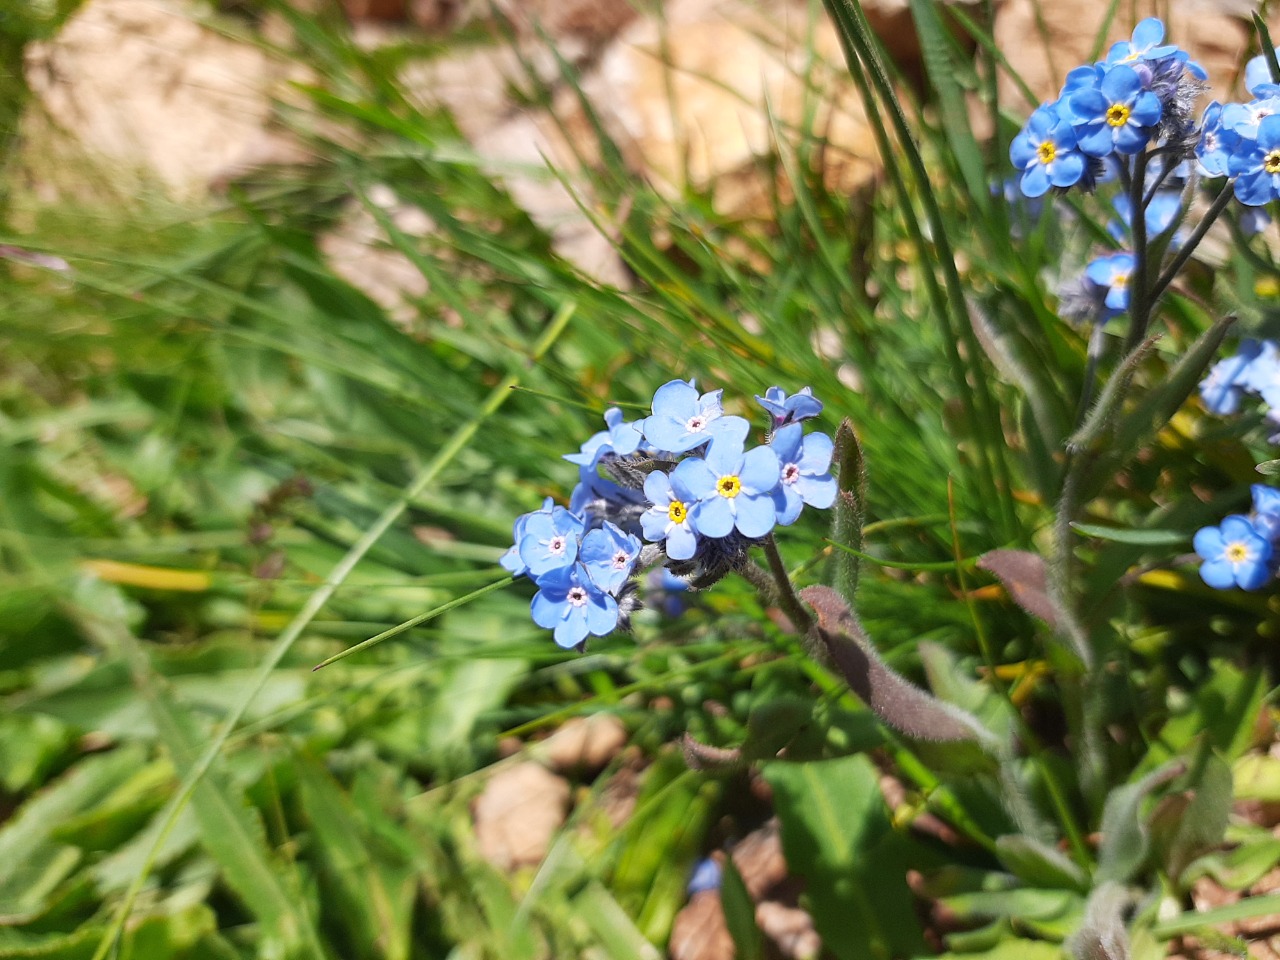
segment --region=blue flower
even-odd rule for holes
[[[688,882],[686,891],[689,896],[708,890],[715,890],[720,888],[722,880],[722,867],[713,859],[708,857],[703,859],[696,864]]]
[[[617,596],[622,587],[630,577],[642,544],[636,537],[626,533],[612,523],[606,521],[602,527],[591,531],[584,536],[578,555],[582,565],[593,582],[607,593]]]
[[[621,456],[629,455],[639,449],[643,439],[640,421],[625,422],[620,408],[612,407],[605,411],[604,418],[608,429],[595,434],[583,444],[579,453],[563,455],[563,459],[582,466],[594,467],[605,453],[611,452]]]
[[[780,480],[780,465],[776,453],[767,446],[757,447],[744,454],[741,444],[716,443],[712,445],[705,459],[690,458],[682,462],[673,473],[681,473],[684,484],[697,501],[692,512],[695,525],[701,535],[713,538],[725,537],[735,529],[746,538],[764,537],[778,520],[772,494]]]
[[[696,552],[698,531],[691,513],[696,498],[686,485],[684,478],[689,469],[684,465],[699,462],[695,459],[685,459],[669,475],[656,471],[645,477],[644,494],[653,505],[641,515],[640,521],[645,538],[653,542],[666,541],[665,549],[668,557],[674,560],[689,560]]]
[[[1201,171],[1206,176],[1225,176],[1228,171],[1229,156],[1239,139],[1239,135],[1232,129],[1224,127],[1222,121],[1223,105],[1214,100],[1206,107],[1201,124],[1201,135],[1195,149]]]
[[[1130,63],[1141,60],[1158,60],[1181,53],[1184,59],[1186,55],[1175,45],[1162,45],[1165,29],[1163,22],[1157,18],[1145,18],[1135,26],[1130,41],[1121,41],[1112,45],[1106,57],[1106,64],[1115,64]]]
[[[681,615],[686,608],[686,603],[683,595],[690,590],[689,582],[674,575],[663,565],[650,571],[646,581],[647,591],[647,603],[651,608],[659,610],[664,616],[673,619]]]
[[[1144,219],[1146,232],[1148,240],[1157,237],[1171,227],[1180,213],[1182,208],[1180,191],[1175,190],[1157,190],[1147,207]],[[1113,206],[1121,218],[1120,222],[1112,222],[1108,224],[1108,231],[1118,242],[1127,242],[1130,238],[1132,204],[1129,195],[1121,193],[1113,199]]]
[[[1250,208],[1240,213],[1239,226],[1242,233],[1247,237],[1255,236],[1265,230],[1273,222],[1270,215],[1264,208]]]
[[[1280,116],[1272,115],[1260,120],[1256,141],[1241,139],[1229,158],[1228,172],[1236,178],[1234,188],[1235,197],[1247,206],[1260,206],[1280,196]]]
[[[618,625],[619,613],[617,601],[597,586],[590,578],[581,563],[555,570],[538,580],[539,588],[531,603],[531,614],[535,623],[546,629],[553,629],[555,642],[562,648],[580,647],[589,635],[602,636],[609,633]]]
[[[778,429],[770,443],[780,462],[780,482],[774,493],[778,525],[789,525],[797,519],[804,504],[821,509],[831,507],[836,495],[836,483],[829,471],[833,450],[832,440],[826,435],[819,433],[802,436],[802,427],[797,423]]]
[[[713,440],[726,439],[732,443],[743,443],[750,428],[746,420],[740,417],[724,415],[721,402],[722,390],[716,390],[700,396],[692,381],[672,380],[656,390],[652,403],[653,414],[642,422],[644,437],[658,450],[674,453],[686,452]]]
[[[1078,148],[1087,155],[1100,158],[1112,153],[1135,154],[1144,147],[1162,114],[1162,107],[1158,96],[1146,89],[1138,73],[1128,66],[1115,66],[1106,73],[1097,89],[1080,89],[1070,94],[1064,102],[1077,138]]]
[[[1106,291],[1104,302],[1106,308],[1113,315],[1128,309],[1130,293],[1130,281],[1135,262],[1134,254],[1122,252],[1112,255],[1098,258],[1091,262],[1086,269],[1085,274],[1090,281]]]
[[[1245,104],[1237,103],[1229,103],[1222,106],[1221,123],[1224,129],[1232,131],[1238,138],[1246,140],[1256,140],[1261,122],[1268,117],[1280,114],[1280,88],[1276,88],[1276,93],[1262,98],[1256,98]]]
[[[1024,195],[1035,198],[1044,195],[1051,186],[1065,188],[1080,182],[1086,173],[1086,157],[1078,150],[1076,135],[1070,123],[1060,115],[1054,106],[1044,105],[1032,113],[1025,127],[1013,140],[1010,147],[1010,158],[1016,168],[1023,171],[1019,185]]]
[[[1269,564],[1272,554],[1272,546],[1257,530],[1247,517],[1240,515],[1230,515],[1217,527],[1204,527],[1195,534],[1194,545],[1196,552],[1204,561],[1199,570],[1205,583],[1216,589],[1228,589],[1236,585],[1246,590],[1256,590],[1266,583],[1272,572]]]
[[[1274,545],[1280,536],[1280,490],[1263,484],[1255,484],[1251,487],[1253,506],[1253,521],[1255,529]]]
[[[788,424],[819,416],[823,408],[822,402],[813,397],[811,388],[805,385],[798,393],[789,396],[778,386],[770,386],[763,397],[756,395],[755,399],[773,418],[773,430]]]
[[[1253,96],[1259,96],[1258,88],[1265,85],[1272,85],[1276,82],[1272,75],[1265,55],[1258,55],[1247,62],[1244,73],[1246,90]],[[1277,55],[1280,55],[1280,48],[1276,48]]]
[[[1218,415],[1230,415],[1235,413],[1246,390],[1253,390],[1252,382],[1255,374],[1251,369],[1254,362],[1264,354],[1264,343],[1251,339],[1242,340],[1237,355],[1218,361],[1198,387],[1202,401],[1207,410]]]
[[[543,506],[540,510],[522,515],[516,519],[513,525],[513,546],[500,558],[499,563],[514,576],[520,576],[527,573],[527,565],[520,555],[519,545],[525,534],[525,528],[529,518],[538,513],[550,517],[552,510],[553,502],[552,498],[546,497]]]
[[[527,572],[540,582],[544,574],[571,566],[576,559],[578,547],[585,524],[580,516],[562,507],[556,506],[549,513],[537,512],[527,515],[518,547],[520,558],[527,568]]]

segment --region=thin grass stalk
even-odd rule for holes
[[[896,97],[861,6],[853,0],[823,0],[837,26],[852,76],[863,100],[879,148],[900,199],[903,218],[920,257],[927,295],[943,326],[943,337],[957,393],[971,430],[978,437],[980,449],[977,464],[984,484],[996,502],[998,526],[1006,538],[1013,538],[1017,522],[1009,497],[1012,485],[997,413],[986,379],[976,368],[973,385],[969,385],[968,369],[957,344],[962,339],[975,364],[982,351],[966,317],[959,314],[965,302],[950,246],[947,242],[942,217],[920,154],[912,141],[906,117]],[[877,108],[877,99],[887,107],[921,195],[935,248],[932,252],[916,217],[910,193],[893,156],[888,134]],[[947,291],[945,295],[932,269],[927,266],[933,258],[941,261]],[[852,65],[863,63],[865,72]]]
[[[252,703],[302,633],[365,556],[408,508],[412,501],[428,487],[466,446],[485,421],[495,413],[512,393],[519,378],[510,374],[492,390],[474,418],[461,426],[438,452],[419,472],[396,501],[389,505],[335,566],[321,587],[315,590],[277,639],[254,675],[248,688],[215,734],[161,814],[161,826],[139,870],[93,955],[93,960],[104,960],[119,939],[135,902],[154,865],[164,839],[169,835],[200,781],[208,771]],[[544,356],[567,326],[576,306],[571,302],[564,305],[551,321],[529,355],[534,364]]]

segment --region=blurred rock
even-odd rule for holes
[[[879,168],[874,142],[860,105],[845,74],[835,29],[826,17],[811,18],[806,0],[769,0],[758,4],[735,0],[671,0],[661,20],[645,16],[624,29],[583,83],[608,132],[618,141],[635,170],[672,197],[679,195],[685,184],[712,191],[719,211],[733,215],[768,216],[773,185],[761,179],[756,160],[774,151],[776,131],[790,146],[804,129],[812,130],[825,141],[823,174],[831,188],[848,193],[873,178]]]
[[[319,250],[333,271],[384,309],[395,323],[407,327],[417,318],[418,311],[414,301],[427,293],[429,284],[421,272],[406,255],[393,247],[383,229],[369,209],[358,200],[352,200],[347,205],[336,226],[320,235],[317,242]],[[434,223],[418,208],[400,204],[394,193],[384,185],[370,191],[369,201],[383,210],[399,230],[411,237],[423,236],[434,230]]]
[[[538,754],[555,772],[598,771],[617,756],[626,744],[628,736],[625,727],[617,717],[611,714],[602,713],[570,719],[551,736],[536,747]]]
[[[774,818],[742,839],[733,849],[733,860],[742,877],[748,892],[754,900],[759,901],[769,896],[787,880],[788,871],[781,843],[779,822]]]
[[[668,954],[672,960],[734,960],[735,954],[734,945],[725,921],[718,890],[707,890],[694,895],[689,902],[676,916],[668,945]]]
[[[821,954],[822,942],[814,927],[813,920],[805,910],[771,901],[759,903],[755,914],[757,924],[764,935],[773,942],[781,955],[789,960],[807,960]]]
[[[18,167],[40,200],[50,203],[67,196],[94,198],[106,189],[118,198],[155,186],[176,201],[203,200],[215,183],[256,164],[301,161],[306,153],[297,142],[273,126],[272,96],[282,93],[293,67],[272,58],[257,46],[233,40],[199,22],[198,8],[180,0],[89,0],[54,39],[27,47],[24,74],[35,99],[22,124],[24,148]]]
[[[472,809],[476,836],[482,856],[500,870],[511,870],[540,863],[549,850],[556,832],[565,821],[570,795],[570,785],[538,763],[524,762],[505,768],[491,777]]]

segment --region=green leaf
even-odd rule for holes
[[[1139,773],[1151,770],[1178,754],[1185,754],[1194,742],[1202,736],[1229,761],[1242,756],[1252,741],[1254,724],[1267,692],[1267,682],[1263,671],[1256,669],[1245,672],[1225,659],[1210,660],[1206,674],[1194,689],[1190,708],[1166,721],[1139,766]]]
[[[722,882],[720,890],[720,899],[727,928],[733,941],[737,960],[764,960],[764,938],[755,920],[755,905],[733,860],[729,856],[722,865]]]
[[[816,927],[827,949],[841,960],[878,960],[886,955],[917,955],[925,949],[912,895],[906,883],[906,865],[902,840],[893,831],[879,787],[877,770],[865,756],[853,756],[802,764],[768,763],[762,772],[773,790],[788,865],[805,879]]]
[[[1149,847],[1149,833],[1141,808],[1143,801],[1153,790],[1179,776],[1185,769],[1185,762],[1174,761],[1133,783],[1114,788],[1105,801],[1100,830],[1101,837],[1095,881],[1099,883],[1110,881],[1125,882],[1135,875],[1145,861]]]
[[[1031,837],[1018,834],[1009,834],[996,839],[996,852],[1003,866],[1030,887],[1085,891],[1089,882],[1081,868],[1057,849]]]
[[[1083,536],[1113,542],[1147,546],[1162,546],[1184,544],[1189,541],[1190,535],[1184,532],[1168,530],[1148,530],[1128,528],[1118,528],[1073,522],[1071,528]]]
[[[24,804],[0,830],[0,864],[7,865],[0,873],[0,923],[23,923],[24,919],[41,912],[48,897],[79,865],[82,855],[80,849],[57,840],[56,831],[72,819],[89,811],[129,779],[143,762],[145,754],[140,748],[128,747],[83,759],[65,776]]]

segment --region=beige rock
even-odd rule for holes
[[[373,213],[360,200],[351,200],[335,226],[318,237],[318,248],[333,271],[386,310],[393,321],[403,326],[409,326],[419,314],[413,301],[428,293],[428,281],[409,258],[391,245],[389,239]],[[379,186],[370,191],[370,202],[383,210],[398,230],[411,237],[424,236],[434,230],[434,224],[419,208],[400,204],[390,188]]]
[[[756,5],[738,0],[671,0],[661,21],[647,16],[625,28],[583,84],[611,134],[629,153],[631,162],[657,186],[674,197],[687,185],[713,189],[717,207],[728,213],[766,214],[767,186],[748,176],[747,184],[728,175],[755,172],[756,159],[773,151],[777,135],[792,143],[805,128],[818,132],[827,142],[824,171],[833,188],[848,191],[872,178],[878,168],[874,143],[861,108],[848,83],[834,30],[827,17],[812,19],[805,0],[770,0]]]
[[[28,47],[24,73],[35,101],[22,125],[26,150],[19,163],[42,199],[55,199],[92,181],[83,168],[93,167],[123,195],[153,185],[175,200],[186,201],[203,199],[212,184],[251,163],[296,161],[305,157],[301,147],[272,127],[272,95],[282,90],[289,68],[249,43],[240,43],[199,23],[196,7],[181,0],[89,0],[54,39]]]
[[[758,905],[755,914],[757,925],[765,936],[772,940],[782,955],[790,960],[807,960],[820,954],[823,942],[814,927],[813,919],[806,911],[797,907],[789,907],[773,901],[765,901]]]
[[[627,743],[627,731],[621,721],[612,714],[602,713],[570,720],[537,747],[539,755],[553,770],[562,773],[584,770],[589,771],[599,770],[615,758]]]
[[[509,870],[538,864],[547,855],[557,830],[565,823],[571,788],[567,782],[536,762],[524,762],[507,767],[494,775],[474,804],[472,812],[479,849],[484,858],[500,869]]]
[[[735,954],[734,945],[725,921],[718,890],[707,890],[694,894],[690,901],[676,916],[668,945],[668,952],[671,960],[733,960]]]

